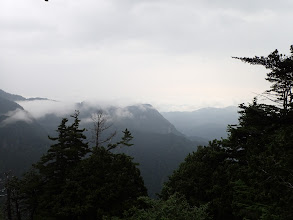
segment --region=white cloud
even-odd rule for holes
[[[114,113],[113,117],[119,120],[119,119],[123,119],[128,118],[130,119],[134,117],[132,113],[127,110],[127,108],[117,108]]]
[[[32,117],[28,112],[21,109],[15,109],[17,110],[7,112],[5,115],[5,116],[9,117],[7,118],[1,122],[1,126],[4,126],[8,124],[12,124],[18,121],[23,121],[27,123],[31,123],[33,122],[33,118]]]
[[[19,101],[18,104],[20,105],[27,111],[35,118],[39,118],[43,117],[47,114],[54,114],[58,116],[68,116],[68,114],[73,114],[76,109],[77,108],[75,103],[69,102],[60,102],[45,100],[37,100],[33,101]]]
[[[148,111],[150,109],[154,109],[154,107],[149,104],[138,104],[134,105],[137,106],[140,110],[146,112],[144,111]]]

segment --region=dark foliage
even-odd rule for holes
[[[96,147],[91,151],[88,146],[89,145],[83,141],[87,138],[83,135],[84,129],[79,129],[78,111],[72,117],[74,122],[70,125],[67,125],[68,119],[64,118],[59,126],[57,131],[58,137],[54,138],[48,137],[56,143],[51,146],[46,154],[20,179],[14,177],[7,180],[6,187],[6,210],[10,210],[5,212],[8,219],[82,219],[101,219],[105,216],[121,216],[124,211],[132,207],[136,203],[136,199],[140,196],[146,196],[147,192],[141,176],[136,164],[132,162],[132,158],[124,154],[114,154],[109,150],[120,145],[130,146],[130,142],[132,138],[130,132],[126,129],[122,138],[118,143],[110,145],[106,148],[102,146]]]
[[[239,105],[240,110],[239,125],[229,127],[228,138],[212,142],[206,147],[202,147],[196,152],[188,156],[185,160],[169,179],[165,185],[160,195],[162,199],[169,199],[174,193],[178,192],[185,196],[191,205],[210,203],[210,210],[213,215],[214,219],[293,219],[292,211],[293,197],[293,126],[292,91],[293,80],[292,73],[293,65],[292,58],[279,53],[275,51],[267,57],[237,58],[249,63],[262,65],[271,70],[268,74],[267,80],[272,83],[272,88],[266,92],[269,97],[274,96],[272,100],[282,105],[275,105],[259,104],[256,99],[247,106],[243,104]],[[291,45],[291,54],[293,49]]]

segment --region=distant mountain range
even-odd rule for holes
[[[209,139],[224,135],[227,124],[235,121],[237,111],[235,107],[231,107],[224,109],[216,109],[212,108],[204,109],[189,113],[185,112],[170,112],[160,113],[149,104],[134,105],[125,107],[102,107],[97,104],[91,104],[84,102],[75,105],[75,109],[67,113],[65,117],[69,117],[76,109],[80,111],[81,126],[87,129],[86,134],[91,144],[93,126],[92,115],[102,110],[108,121],[112,125],[105,135],[106,135],[116,130],[118,135],[112,141],[118,140],[122,136],[122,132],[126,128],[132,132],[134,146],[115,150],[118,152],[123,152],[133,157],[135,162],[139,163],[139,166],[150,196],[154,197],[156,193],[160,192],[162,185],[189,153],[196,150],[198,145],[205,145]],[[29,167],[31,163],[35,162],[48,148],[52,144],[47,137],[48,133],[52,136],[56,135],[56,130],[61,121],[63,116],[58,116],[52,113],[48,113],[43,116],[36,119],[15,101],[31,101],[38,100],[51,101],[46,98],[41,98],[27,99],[19,95],[14,95],[0,90],[0,173],[11,169],[17,174],[19,174]]]
[[[224,108],[203,108],[195,111],[189,112],[162,112],[161,114],[177,128],[181,132],[192,140],[193,139],[197,139],[202,138],[206,140],[220,139],[221,137],[226,138],[227,136],[227,126],[230,124],[238,124],[238,109],[234,106]]]

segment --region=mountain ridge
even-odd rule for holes
[[[235,106],[227,106],[229,107],[221,108],[210,107],[199,109],[194,111],[186,112],[182,112],[178,111],[174,112],[160,112],[169,121],[182,133],[188,137],[200,137],[209,140],[218,139],[227,137],[227,126],[230,124],[238,124],[238,108]]]
[[[45,151],[47,149],[49,142],[47,138],[47,134],[44,130],[32,116],[21,106],[15,102],[4,98],[0,96],[0,173],[5,172],[11,170],[14,175],[20,175],[30,167],[32,163],[36,162]]]
[[[20,95],[13,94],[5,92],[4,90],[0,89],[0,97],[4,98],[10,101],[27,101],[44,100],[54,101],[56,100],[52,100],[47,98],[36,97],[30,98],[26,98]]]

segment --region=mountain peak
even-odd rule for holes
[[[14,94],[8,93],[1,89],[0,90],[0,97],[1,97],[10,101],[14,101],[12,102],[19,101],[27,101],[44,100],[48,100],[53,101],[55,100],[51,100],[47,98],[36,97],[30,98],[26,98],[22,96]]]

